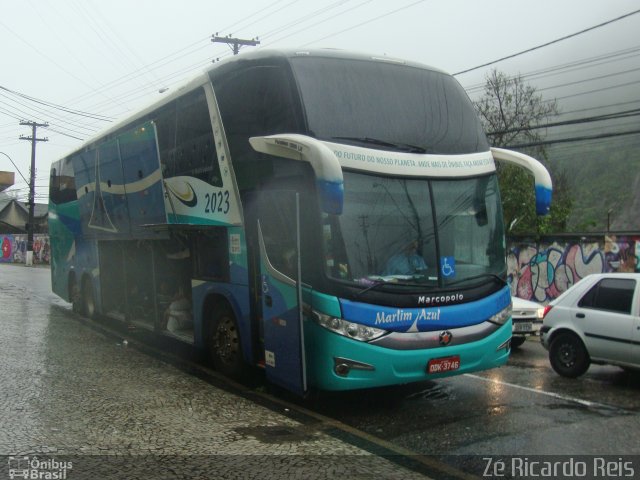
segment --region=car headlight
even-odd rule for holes
[[[489,319],[490,322],[502,325],[506,323],[511,316],[512,312],[512,305],[511,304],[499,312],[491,316]]]
[[[313,311],[312,317],[316,323],[329,330],[346,337],[365,342],[370,341],[385,335],[388,331],[372,327],[351,322],[338,318],[334,317],[314,311]]]

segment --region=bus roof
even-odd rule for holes
[[[102,138],[109,136],[139,118],[143,118],[152,111],[199,87],[207,84],[210,80],[210,74],[216,74],[216,70],[222,70],[220,74],[225,75],[243,67],[247,62],[262,61],[273,59],[280,59],[286,61],[291,58],[302,57],[329,58],[370,61],[376,61],[386,63],[398,64],[444,73],[444,71],[427,65],[402,59],[380,55],[380,56],[337,49],[316,49],[312,50],[298,49],[258,49],[235,56],[229,57],[209,67],[191,79],[164,95],[159,99],[154,99],[145,107],[121,119],[106,129],[86,140],[79,146],[68,152],[61,158],[65,158],[76,152],[83,150]]]
[[[421,63],[409,61],[405,59],[390,57],[385,54],[379,55],[336,49],[257,49],[235,56],[226,58],[213,66],[208,68],[207,72],[232,64],[272,58],[281,58],[286,59],[300,57],[333,58],[340,59],[370,61],[376,61],[399,64],[446,73],[441,70]]]

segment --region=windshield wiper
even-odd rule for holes
[[[389,282],[382,281],[378,281],[354,294],[353,298],[355,299],[358,298],[365,293],[378,287],[382,285],[384,285],[388,283]]]
[[[404,143],[396,142],[391,142],[383,140],[370,137],[361,137],[339,136],[334,137],[330,137],[333,139],[344,140],[349,140],[354,141],[385,147],[394,148],[394,149],[411,153],[426,153],[426,149],[422,147],[414,145]]]
[[[490,278],[494,279],[503,284],[506,285],[507,283],[503,278],[495,274],[491,273],[485,273],[466,278],[453,282],[445,284],[447,287],[474,280],[484,278]]]
[[[383,280],[377,280],[373,284],[366,287],[362,290],[353,295],[355,299],[361,296],[365,293],[378,287],[384,285],[396,286],[409,287],[416,287],[422,289],[429,288],[433,288],[433,286],[423,285],[425,284],[403,282]],[[413,276],[414,280],[417,276]]]

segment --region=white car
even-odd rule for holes
[[[560,375],[573,378],[582,375],[589,367],[590,363],[618,365],[626,369],[640,369],[640,273],[610,273],[588,275],[550,303],[545,309],[541,335],[542,343],[549,352],[549,357],[552,368]]]
[[[517,348],[525,342],[527,336],[534,336],[538,334],[542,325],[542,319],[544,310],[544,306],[537,303],[516,297],[512,297],[512,333],[511,348]]]

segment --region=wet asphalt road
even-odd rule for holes
[[[616,367],[592,366],[584,377],[573,380],[560,377],[551,370],[545,351],[536,338],[514,351],[507,366],[490,371],[407,386],[337,394],[323,393],[298,404],[415,453],[434,456],[463,455],[634,455],[640,453],[640,374],[629,374]],[[26,317],[42,314],[43,310],[53,309],[72,321],[80,323],[67,304],[51,293],[48,270],[0,265],[12,269],[11,286],[2,285],[3,290],[28,292],[12,311],[3,310],[0,314]],[[23,335],[33,338],[34,345],[46,355],[56,355],[47,351],[46,338],[51,332],[37,330],[25,323]],[[35,373],[26,369],[20,374],[25,378]],[[71,404],[82,401],[80,397],[68,398]],[[269,389],[264,385],[257,385],[258,390]],[[289,396],[279,393],[280,397],[290,400]],[[80,332],[76,341],[82,341]]]
[[[321,397],[314,406],[318,411],[420,454],[435,455],[631,455],[640,453],[640,374],[629,374],[616,367],[592,366],[584,377],[573,380],[560,377],[551,370],[545,349],[534,338],[512,353],[508,365],[495,370],[396,388]]]

